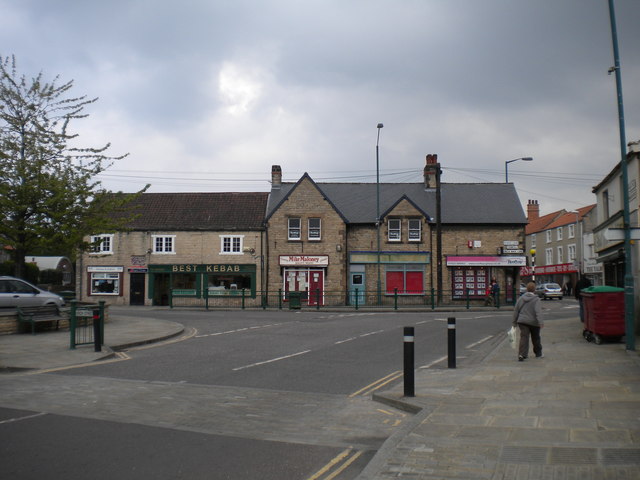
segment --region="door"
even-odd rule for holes
[[[144,305],[145,279],[145,273],[130,273],[130,305]]]
[[[359,305],[365,305],[365,272],[353,272],[350,274],[349,295],[349,299],[350,305]]]
[[[324,294],[323,289],[323,283],[324,271],[320,270],[311,270],[309,273],[309,283],[308,300],[308,304],[311,306],[323,305],[323,298]]]

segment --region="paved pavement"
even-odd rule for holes
[[[415,413],[384,444],[357,480],[418,479],[515,479],[522,480],[545,479],[640,479],[640,354],[625,350],[624,343],[593,345],[582,338],[581,324],[575,318],[567,320],[547,320],[543,333],[544,358],[517,362],[515,352],[506,339],[479,365],[463,365],[456,369],[439,368],[419,369],[416,373],[416,397],[404,398],[402,385],[375,396],[375,400]],[[168,321],[112,315],[105,327],[105,339],[109,346],[95,353],[93,345],[69,350],[69,331],[0,336],[0,372],[21,369],[50,369],[100,360],[114,355],[114,351],[132,346],[177,337],[185,331],[182,325]]]

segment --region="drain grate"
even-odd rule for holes
[[[501,455],[500,460],[502,463],[525,464],[546,464],[548,449],[545,447],[530,447],[508,446],[504,446]]]
[[[602,460],[604,465],[640,465],[640,449],[625,449],[621,448],[619,449],[602,449]]]
[[[597,449],[593,448],[578,448],[556,447],[551,448],[550,463],[554,465],[586,465],[590,464],[593,465],[597,464]]]

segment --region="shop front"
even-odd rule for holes
[[[431,257],[430,252],[386,252],[356,251],[349,254],[349,284],[350,292],[349,297],[351,305],[357,301],[360,306],[365,304],[367,297],[365,290],[373,297],[377,291],[378,277],[380,281],[381,295],[392,296],[396,295],[409,296],[423,296],[427,294],[425,281]]]
[[[234,295],[240,295],[243,290],[245,296],[255,298],[256,292],[256,264],[160,264],[148,266],[149,283],[148,297],[152,299],[152,305],[169,305],[169,301],[172,296],[187,297],[198,299]]]
[[[491,279],[495,278],[500,288],[500,298],[509,303],[514,302],[517,295],[515,284],[521,267],[526,266],[526,256],[446,256],[446,264],[450,274],[452,295],[453,300],[479,300],[485,298]]]
[[[320,306],[324,304],[324,295],[326,274],[329,263],[329,259],[328,255],[279,255],[279,264],[282,271],[283,284],[282,289],[284,300],[288,301],[290,292],[299,292],[301,295],[301,300],[312,306]]]

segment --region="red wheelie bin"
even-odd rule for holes
[[[595,287],[590,287],[581,291],[581,295],[583,299],[584,323],[583,337],[589,342],[593,341],[597,344],[601,344],[604,340],[619,341],[625,334],[624,289],[622,288],[607,286],[597,286]]]

